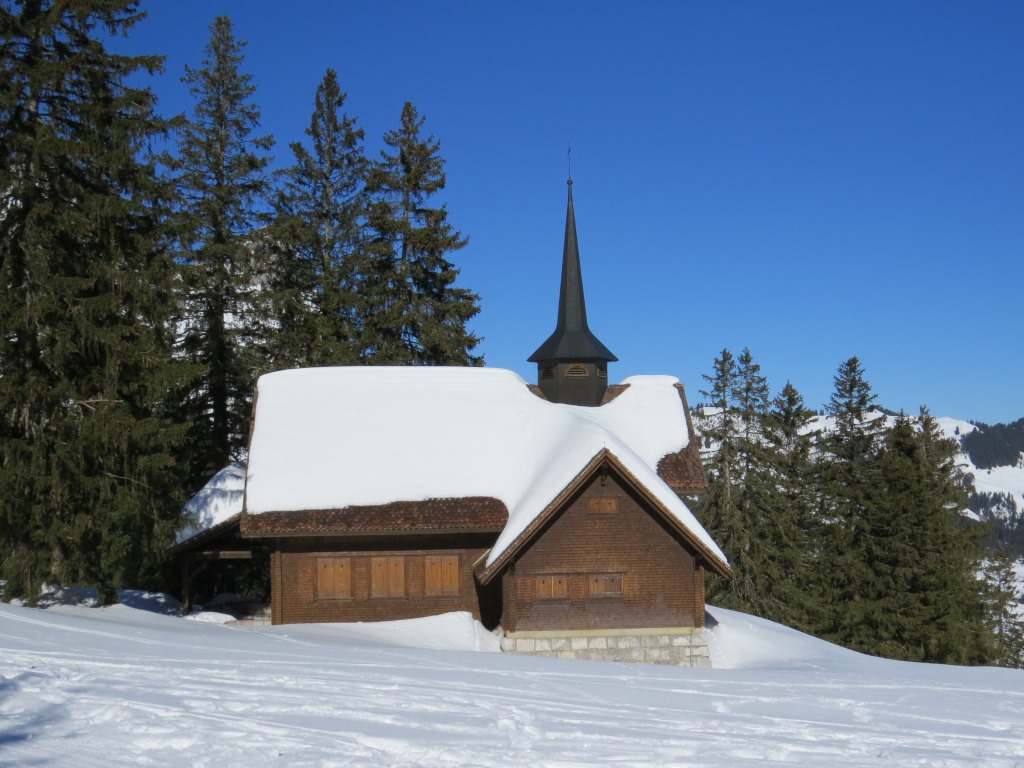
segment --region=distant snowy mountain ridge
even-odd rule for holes
[[[970,515],[979,520],[987,520],[996,517],[1006,520],[1011,520],[1024,515],[1024,452],[1006,451],[1007,455],[1013,455],[1016,459],[1011,463],[983,468],[976,466],[964,445],[964,438],[978,430],[978,426],[968,421],[947,417],[937,417],[935,420],[945,437],[955,440],[960,447],[957,463],[963,470],[969,490],[973,491]],[[713,455],[717,446],[703,436],[708,426],[720,413],[720,409],[708,407],[699,407],[693,411],[695,429],[703,442],[703,456]],[[816,416],[810,422],[807,432],[820,432],[823,436],[835,430],[835,419],[828,416]],[[892,424],[895,417],[879,411],[872,411],[873,418],[884,418],[888,426]]]

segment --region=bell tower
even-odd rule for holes
[[[588,327],[574,212],[572,189],[572,178],[568,182],[568,199],[557,323],[554,332],[527,360],[538,364],[538,385],[549,402],[588,406],[600,406],[607,387],[607,364],[618,360],[596,337]]]

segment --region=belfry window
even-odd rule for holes
[[[583,365],[576,364],[569,367],[566,372],[566,377],[586,377],[589,375],[586,369]]]

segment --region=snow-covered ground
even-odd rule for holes
[[[716,625],[710,635],[715,670],[518,657],[497,653],[495,640],[464,613],[393,624],[288,626],[249,628],[175,617],[173,600],[127,592],[123,604],[104,609],[57,605],[44,610],[0,605],[0,764],[23,766],[473,766],[760,766],[771,763],[817,766],[1024,766],[1024,671],[901,663],[865,657],[759,619],[711,607]]]

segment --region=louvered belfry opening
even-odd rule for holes
[[[618,359],[596,337],[588,327],[575,220],[571,178],[568,182],[568,199],[557,322],[555,331],[531,356],[528,361],[538,363],[538,384],[545,397],[552,402],[595,407],[600,405],[607,388],[607,364]]]

